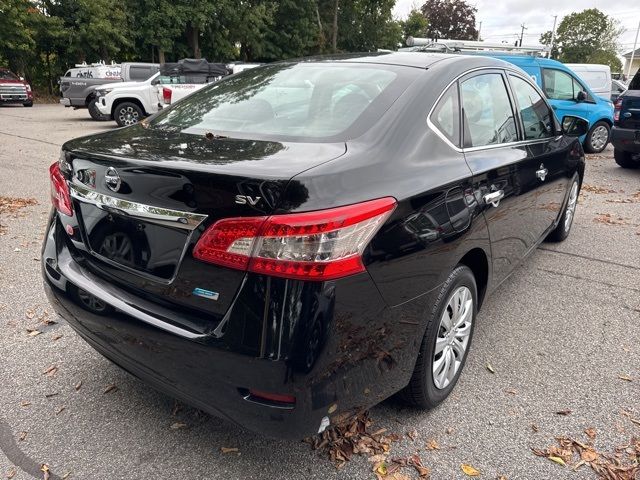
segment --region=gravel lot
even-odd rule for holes
[[[390,399],[370,411],[377,429],[385,427],[404,438],[392,446],[392,457],[418,453],[434,479],[466,478],[459,466],[469,463],[481,472],[480,478],[537,479],[597,478],[587,466],[575,472],[531,453],[531,447],[544,448],[556,443],[553,438],[564,435],[587,442],[583,429],[596,429],[595,448],[606,453],[640,435],[640,426],[628,418],[640,419],[640,192],[640,170],[624,170],[615,165],[610,148],[602,154],[588,156],[585,182],[571,236],[563,244],[545,244],[483,305],[467,366],[451,399],[430,413],[405,408]],[[75,111],[56,105],[37,105],[33,108],[0,107],[0,196],[35,198],[39,204],[22,209],[15,215],[0,214],[0,309],[0,478],[28,479],[44,477],[39,465],[48,464],[52,478],[89,479],[195,478],[228,479],[375,479],[367,459],[357,457],[339,470],[305,443],[269,441],[188,407],[173,415],[174,400],[145,386],[97,354],[61,320],[45,326],[37,319],[50,309],[43,294],[38,259],[49,207],[48,166],[58,158],[60,145],[68,139],[112,128],[113,122],[93,123],[85,110]],[[435,439],[441,449],[427,451],[424,444]],[[403,434],[414,428],[419,432],[415,442]],[[38,326],[42,334],[30,337],[26,329]],[[240,453],[221,453],[221,447],[237,447]],[[43,374],[52,364],[58,368],[54,375]],[[171,429],[176,422],[185,424],[185,428]],[[566,417],[554,413],[571,409]],[[415,471],[403,471],[417,479]],[[118,388],[104,393],[111,384]]]

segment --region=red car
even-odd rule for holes
[[[23,78],[16,75],[6,68],[0,68],[0,104],[19,103],[26,107],[33,107],[33,93],[31,87]]]

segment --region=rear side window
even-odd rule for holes
[[[459,105],[457,84],[451,85],[441,98],[432,113],[430,119],[434,126],[455,146],[459,146],[460,142],[460,131]]]
[[[513,142],[518,140],[516,127],[511,104],[502,74],[496,73],[488,73],[473,77],[461,83],[461,100],[463,112],[464,130],[464,147],[475,147]]]
[[[579,91],[583,90],[583,87],[570,75],[560,70],[548,69],[543,69],[543,77],[544,91],[549,99],[562,100],[576,100]]]
[[[582,72],[577,72],[578,76],[593,89],[604,89],[608,88],[609,82],[606,72],[602,71],[584,71]]]
[[[554,136],[553,117],[551,111],[545,101],[532,85],[517,76],[510,75],[509,77],[517,101],[519,114],[523,124],[525,140],[545,138]]]
[[[147,79],[151,76],[151,69],[147,66],[135,66],[131,65],[129,70],[129,74],[130,80],[135,81],[143,81]]]

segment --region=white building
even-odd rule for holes
[[[632,78],[637,71],[639,70],[640,66],[640,48],[637,48],[633,56],[633,61],[629,75],[629,78]],[[626,75],[628,71],[631,60],[632,55],[632,51],[627,52],[623,56],[625,60],[623,71],[622,73]]]

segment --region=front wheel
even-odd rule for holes
[[[571,229],[575,214],[579,192],[579,180],[577,176],[573,180],[570,189],[567,203],[557,226],[548,236],[546,240],[553,242],[560,242],[566,239],[569,235]]]
[[[99,110],[96,104],[98,100],[96,99],[98,98],[93,98],[89,103],[87,107],[90,115],[93,120],[100,121],[104,121],[109,120],[109,116],[107,115],[102,114]]]
[[[477,288],[475,278],[471,270],[463,265],[458,265],[451,273],[445,282],[432,311],[421,346],[412,378],[400,395],[406,403],[423,408],[433,408],[445,400],[453,389],[464,366],[471,343],[477,310]]]
[[[25,107],[33,107],[33,101],[26,101],[28,102],[24,102],[23,105]]]
[[[114,118],[117,124],[121,127],[133,125],[137,123],[144,118],[144,113],[140,107],[136,104],[131,102],[123,102],[118,105],[115,110],[114,114]]]
[[[610,134],[610,127],[608,123],[603,121],[597,121],[587,134],[584,144],[585,151],[588,153],[599,153],[603,151],[609,142]]]

